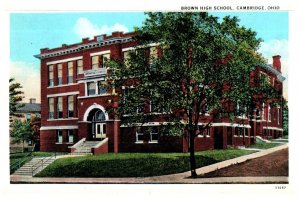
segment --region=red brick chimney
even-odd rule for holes
[[[273,67],[280,72],[281,72],[281,61],[280,60],[281,56],[280,55],[276,55],[274,56],[273,57]]]

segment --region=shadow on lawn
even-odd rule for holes
[[[64,159],[59,159],[35,176],[42,177],[144,177],[164,175],[179,173],[191,170],[190,169],[189,156],[179,156],[170,158],[168,157],[155,157],[151,156],[146,158],[119,159],[109,160],[100,160],[102,159],[95,160],[91,158],[86,158],[85,160],[77,161],[61,161]],[[198,168],[212,164],[218,162],[218,161],[210,157],[200,156],[196,156],[196,163]]]

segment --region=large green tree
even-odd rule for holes
[[[16,83],[14,78],[10,78],[9,81],[9,115],[12,116],[16,116],[16,112],[18,108],[22,107],[22,105],[18,103],[20,103],[24,97],[23,94],[25,93],[21,90],[22,88],[22,87],[20,83],[17,82]]]
[[[13,138],[12,143],[18,143],[22,142],[22,152],[24,152],[24,147],[25,141],[28,141],[33,139],[33,131],[31,127],[31,123],[28,121],[23,121],[17,120],[12,123],[11,128],[10,136]]]
[[[111,80],[114,87],[129,86],[135,87],[123,92],[115,113],[119,116],[124,124],[141,123],[152,121],[156,115],[151,112],[140,111],[146,103],[155,102],[155,112],[168,112],[163,117],[167,120],[160,128],[161,133],[176,135],[183,135],[188,139],[189,145],[191,176],[196,177],[196,169],[194,141],[198,134],[210,127],[213,120],[224,116],[229,117],[233,120],[237,116],[248,111],[253,112],[254,105],[252,99],[254,94],[258,93],[253,84],[249,83],[251,71],[264,60],[257,51],[261,40],[256,38],[256,33],[250,29],[240,26],[236,17],[226,17],[222,20],[205,13],[147,13],[148,16],[142,27],[137,29],[136,42],[140,44],[135,50],[130,53],[130,58],[122,61],[112,61],[110,65],[112,72]],[[151,59],[145,52],[152,43],[158,43],[161,49],[160,57]],[[210,112],[210,116],[203,119],[204,112]],[[234,109],[235,104],[239,104],[238,113]],[[202,124],[198,124],[201,119]]]

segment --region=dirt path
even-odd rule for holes
[[[235,165],[212,172],[202,175],[198,176],[202,178],[213,177],[234,177],[267,176],[288,176],[288,149],[284,149],[279,151],[278,151],[271,154],[244,162],[240,164]]]

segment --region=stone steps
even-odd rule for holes
[[[17,175],[27,175],[31,176],[32,175],[32,171],[33,169],[34,171],[34,174],[36,174],[45,168],[57,159],[54,158],[46,157],[37,157],[39,158],[34,158],[30,161],[26,163],[12,174]],[[39,167],[39,168],[36,167],[40,166]],[[43,164],[42,162],[43,159]],[[35,170],[34,169],[37,169]]]
[[[84,141],[82,144],[75,148],[77,149],[70,154],[72,155],[91,155],[92,153],[91,154],[92,147],[96,146],[100,141]]]

